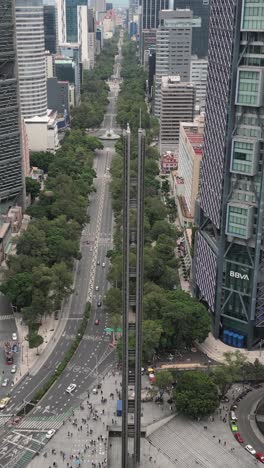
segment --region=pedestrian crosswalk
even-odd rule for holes
[[[12,314],[8,314],[10,315],[0,315],[0,321],[3,320],[9,320],[13,319],[12,320],[14,319],[14,315]]]
[[[8,416],[1,416],[0,419],[0,427],[4,426],[10,419],[11,421],[11,415],[6,415]]]
[[[72,410],[70,410],[62,414],[54,416],[34,416],[23,418],[22,420],[16,427],[17,430],[23,429],[42,430],[46,430],[53,429],[57,430],[63,425],[63,421],[64,421],[72,414]]]

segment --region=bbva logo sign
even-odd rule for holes
[[[243,274],[232,270],[230,270],[230,277],[233,277],[237,279],[240,279],[249,281],[249,276],[247,274]]]

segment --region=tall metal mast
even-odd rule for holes
[[[138,158],[137,177],[131,177],[130,171],[131,143],[131,135],[129,125],[124,136],[124,172],[123,221],[123,351],[122,364],[123,368],[122,383],[122,468],[130,466],[137,467],[140,462],[141,414],[141,378],[142,356],[142,317],[143,295],[143,280],[144,266],[143,259],[144,237],[144,172],[145,150],[145,133],[142,129],[138,129]],[[132,250],[136,255],[136,266],[130,266],[130,254]],[[136,225],[130,224],[130,215],[136,211]],[[133,440],[128,444],[129,436]],[[131,455],[131,459],[127,457],[129,452]],[[131,421],[128,420],[131,414]],[[133,393],[134,398],[130,398]],[[131,389],[130,397],[128,398]]]

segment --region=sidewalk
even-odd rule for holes
[[[256,358],[264,365],[264,351],[260,350],[254,350],[250,351],[246,349],[243,349],[230,346],[227,345],[220,340],[214,338],[211,332],[203,344],[196,342],[196,347],[203,352],[210,358],[216,361],[221,362],[225,362],[224,355],[225,352],[234,352],[238,350],[241,354],[245,355],[249,362],[255,363],[254,362]]]
[[[33,459],[29,466],[31,468],[39,468],[43,463],[45,467],[54,466],[54,461],[58,468],[66,468],[66,466],[94,467],[101,468],[112,466],[115,468],[121,465],[115,464],[116,456],[120,457],[120,451],[118,448],[118,455],[114,450],[116,438],[121,443],[121,431],[122,418],[116,415],[116,405],[119,398],[121,390],[121,373],[117,369],[109,372],[101,381],[101,387],[98,391],[98,394],[93,394],[92,390],[95,386],[95,384],[88,389],[80,398],[80,404],[78,408],[74,409],[73,415],[63,424],[58,425],[54,419],[54,426],[50,425],[50,428],[59,429],[47,445],[42,450],[40,456]],[[159,427],[159,420],[164,421],[167,416],[172,417],[170,406],[166,401],[163,405],[152,402],[142,403],[142,426],[157,424]],[[114,433],[116,429],[120,436],[109,438],[109,431]],[[147,376],[143,376],[143,387],[149,384]],[[104,404],[101,399],[107,399]]]

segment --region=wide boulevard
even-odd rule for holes
[[[104,330],[109,325],[108,317],[103,305],[103,300],[108,287],[107,277],[109,262],[106,256],[108,250],[112,248],[113,224],[110,191],[110,169],[113,156],[115,141],[105,140],[104,149],[96,152],[94,166],[97,176],[94,182],[96,190],[91,196],[88,211],[90,221],[83,229],[81,240],[81,247],[82,259],[75,264],[74,292],[65,304],[61,318],[62,334],[57,337],[57,342],[53,351],[44,364],[34,375],[30,372],[12,391],[10,404],[1,412],[0,425],[0,467],[25,467],[32,457],[44,447],[46,441],[45,437],[47,430],[52,429],[58,430],[63,423],[86,396],[88,390],[92,388],[113,365],[115,357],[115,350],[111,343],[111,338]],[[16,414],[31,400],[35,393],[51,376],[62,359],[68,347],[75,337],[83,315],[85,305],[88,300],[92,305],[91,316],[84,336],[74,356],[65,370],[37,406],[33,407],[29,414],[22,417],[21,422],[15,427],[9,424],[11,414]],[[110,89],[109,96],[109,104],[98,136],[102,134],[111,127],[116,131],[115,114],[115,102],[119,87],[121,49],[119,44],[119,53],[115,61],[114,74],[109,82]],[[71,384],[76,384],[76,390],[70,394],[65,389]],[[103,306],[98,307],[99,302]]]

